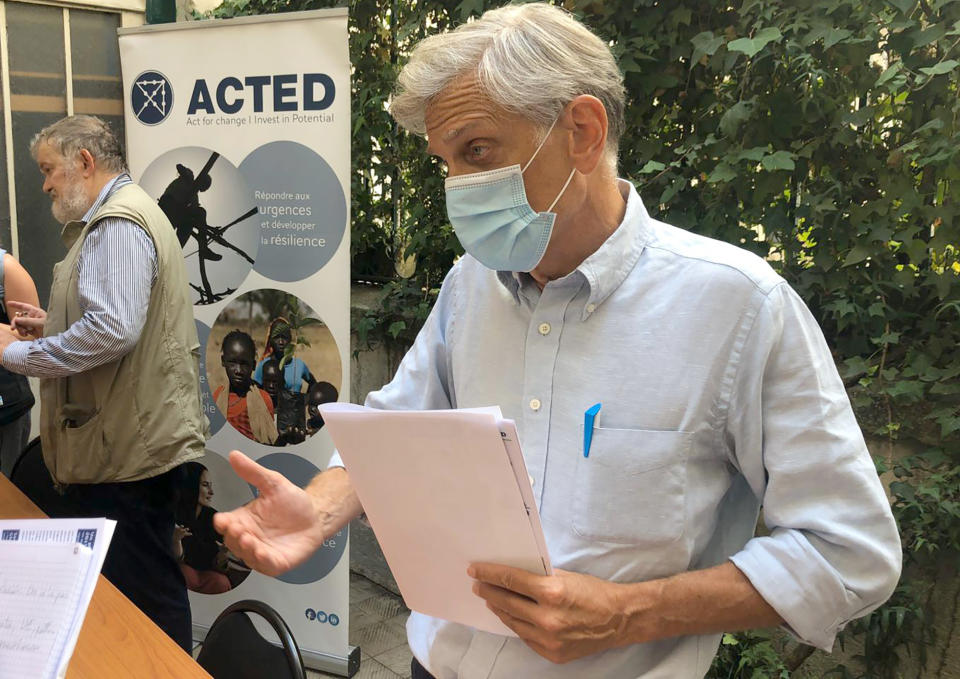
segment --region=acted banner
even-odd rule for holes
[[[176,23],[120,30],[128,160],[133,178],[160,204],[179,236],[189,276],[201,349],[201,382],[212,435],[203,464],[189,465],[175,543],[189,587],[195,637],[200,640],[218,614],[235,600],[259,599],[276,609],[292,630],[309,667],[351,675],[359,654],[348,647],[349,569],[347,529],[330,538],[306,564],[274,579],[252,571],[225,547],[211,525],[213,513],[237,507],[253,499],[255,490],[236,476],[226,460],[230,450],[239,449],[302,486],[326,465],[334,449],[316,407],[325,401],[349,401],[349,305],[350,69],[345,8],[226,20]]]

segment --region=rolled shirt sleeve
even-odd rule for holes
[[[78,294],[82,317],[62,333],[32,341],[16,342],[7,347],[2,356],[2,365],[18,373],[47,378],[76,374],[119,359],[134,348],[144,327],[157,266],[156,250],[152,240],[145,231],[132,221],[120,218],[107,218],[98,223],[86,236],[78,265]]]
[[[771,534],[751,539],[731,560],[744,573],[765,600],[782,616],[789,631],[803,642],[830,651],[837,633],[847,622],[870,612],[889,598],[899,578],[902,554],[898,532],[889,504],[822,332],[801,299],[784,283],[770,290],[757,314],[743,350],[740,370],[733,383],[726,435],[738,465],[757,497],[762,498],[764,521]]]

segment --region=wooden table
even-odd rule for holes
[[[65,679],[213,679],[202,668],[108,581],[101,575],[90,604]],[[0,519],[35,518],[46,518],[45,514],[25,496],[5,477],[0,474]]]

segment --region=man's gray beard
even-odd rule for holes
[[[65,192],[59,195],[52,203],[51,208],[53,216],[59,223],[64,224],[68,222],[81,219],[90,207],[82,182],[75,178],[68,186]]]

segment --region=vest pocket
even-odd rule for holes
[[[577,534],[590,539],[649,547],[666,545],[680,538],[684,534],[686,503],[685,491],[687,459],[693,435],[689,432],[623,429],[611,429],[596,427],[594,431],[588,458],[583,456],[582,439],[576,466],[576,488],[573,505],[572,525]]]
[[[67,426],[67,421],[61,420],[60,441],[56,463],[57,480],[64,483],[91,483],[100,481],[107,477],[110,470],[105,469],[106,449],[103,433],[103,421],[101,413],[97,412],[79,426]]]

